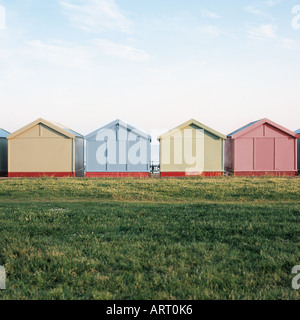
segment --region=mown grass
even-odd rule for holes
[[[70,179],[0,180],[0,264],[5,266],[7,273],[7,290],[0,292],[0,299],[300,299],[300,292],[292,289],[292,268],[300,263],[300,180],[287,178],[197,179],[138,180],[130,179],[116,180]]]
[[[33,179],[29,180],[23,179],[0,180],[0,201],[17,200],[78,200],[129,201],[170,202],[198,202],[208,201],[212,202],[261,201],[300,201],[299,196],[300,182],[299,178],[209,178],[167,179],[93,179],[66,179],[45,178],[41,179]]]

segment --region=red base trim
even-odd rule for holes
[[[98,178],[102,177],[103,178],[119,178],[126,177],[145,178],[150,177],[150,173],[146,172],[87,172],[86,175],[86,177],[91,177]]]
[[[20,177],[75,177],[75,173],[71,172],[9,172],[8,175],[8,177],[15,177],[13,178]]]
[[[234,177],[235,176],[248,177],[253,177],[270,176],[274,177],[287,176],[296,176],[298,172],[294,171],[281,171],[277,172],[267,171],[253,171],[241,172],[235,171],[237,172],[233,172]]]
[[[198,176],[207,177],[222,177],[224,176],[224,172],[201,172],[203,173],[197,172],[161,172],[161,177],[194,177]]]

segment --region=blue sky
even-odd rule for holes
[[[292,12],[293,7],[300,4],[300,0],[227,1],[165,0],[53,0],[49,1],[31,0],[0,0],[0,5],[6,10],[6,28],[0,31],[0,102],[1,110],[0,127],[13,131],[39,117],[65,124],[84,135],[115,119],[119,118],[153,134],[172,128],[191,118],[195,119],[225,134],[251,121],[267,117],[293,130],[300,128],[300,114],[299,110],[300,96],[300,29],[292,28],[292,19],[297,17]]]

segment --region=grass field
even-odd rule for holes
[[[293,266],[300,264],[300,178],[230,178],[152,179],[46,179],[22,179],[0,180],[0,264],[5,266],[7,274],[7,290],[0,291],[0,299],[300,299],[300,292],[291,288]]]

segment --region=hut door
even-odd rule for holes
[[[279,138],[277,139],[276,140],[276,170],[285,171],[292,171],[296,170],[295,144],[295,140],[292,138]]]
[[[255,141],[255,168],[253,169],[260,171],[270,171],[274,170],[275,160],[275,139],[273,138],[257,138]]]

